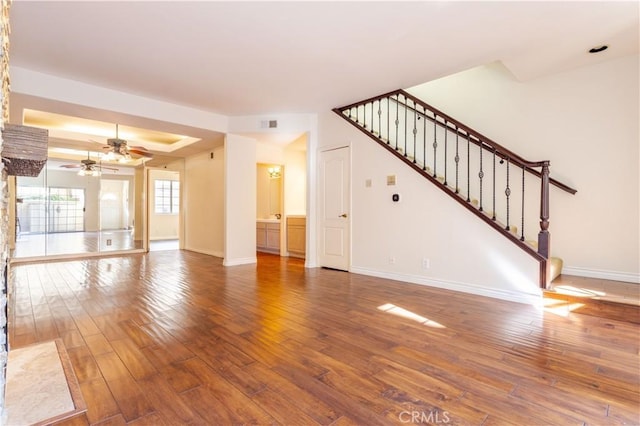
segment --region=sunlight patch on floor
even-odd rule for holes
[[[575,296],[582,297],[599,297],[606,296],[606,292],[595,290],[593,289],[581,288],[568,285],[558,285],[553,287],[553,289],[556,293]]]
[[[397,306],[393,304],[388,303],[380,306],[377,309],[382,311],[388,313],[405,318],[413,320],[419,323],[430,327],[437,328],[446,328],[445,326],[435,321],[429,319],[413,312]]]
[[[566,317],[572,312],[584,306],[586,304],[580,303],[569,303],[566,301],[555,299],[551,299],[545,298],[543,304],[544,302],[544,311],[559,316]]]

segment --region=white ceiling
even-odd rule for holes
[[[479,65],[500,60],[522,81],[593,63],[638,52],[638,2],[326,2],[146,2],[41,2],[14,0],[11,9],[11,65],[229,116],[275,113],[316,113],[400,88],[406,88]],[[610,49],[598,55],[587,54],[589,47],[609,43]]]

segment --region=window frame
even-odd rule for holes
[[[180,211],[180,184],[179,180],[167,179],[154,179],[154,213],[158,215],[177,215]]]

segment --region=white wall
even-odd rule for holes
[[[306,204],[307,170],[306,164],[307,156],[307,152],[298,149],[286,148],[283,150],[285,167],[284,172],[284,199],[285,211],[287,215],[306,215]],[[306,144],[306,134],[301,137]],[[291,144],[296,145],[296,140]]]
[[[256,262],[256,232],[255,228],[256,200],[256,140],[232,134],[228,134],[225,139],[225,186],[224,207],[225,215],[224,260],[223,265],[230,266]]]
[[[638,119],[639,109],[638,55],[633,55],[523,83],[515,80],[500,63],[479,67],[412,88],[407,91],[492,139],[530,160],[551,160],[551,176],[577,189],[578,193],[573,196],[551,187],[551,232],[553,253],[565,260],[564,273],[634,282],[640,282],[639,137]]]
[[[488,226],[403,163],[334,113],[320,115],[320,148],[349,144],[352,150],[351,189],[352,195],[351,218],[352,236],[351,271],[371,275],[435,286],[522,302],[531,302],[539,298],[538,275],[538,262]],[[397,186],[386,187],[386,175],[397,176]],[[398,203],[391,202],[392,193],[399,193],[402,200]],[[429,260],[429,269],[422,269],[423,257]],[[365,183],[370,178],[373,186],[366,188]],[[395,263],[389,263],[392,256]]]
[[[218,147],[213,152],[213,159],[210,152],[205,152],[185,159],[185,178],[183,184],[183,198],[185,230],[184,249],[224,258],[224,161],[224,147]]]
[[[24,68],[11,66],[11,92],[19,93],[81,105],[112,111],[116,111],[137,116],[224,132],[228,130],[228,118],[218,114],[135,95],[128,93],[97,86],[34,71]]]
[[[276,164],[280,165],[284,164],[284,154],[282,146],[268,144],[268,143],[257,141],[256,144],[256,160],[258,163],[269,164]]]

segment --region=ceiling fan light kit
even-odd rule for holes
[[[69,169],[74,168],[80,168],[77,175],[82,176],[97,177],[101,176],[103,169],[111,170],[115,172],[119,170],[116,168],[103,166],[95,161],[90,159],[90,154],[88,151],[86,159],[81,160],[80,164],[69,164],[61,165],[60,167]]]
[[[79,176],[83,176],[98,177],[102,174],[100,170],[92,168],[88,168],[86,169],[81,169],[78,173]]]
[[[106,160],[118,160],[118,162],[124,163],[132,160],[133,159],[131,154],[149,158],[154,157],[146,148],[139,146],[129,147],[127,141],[118,137],[119,133],[118,124],[116,124],[116,137],[107,139],[107,144],[104,148],[107,152],[104,158]]]

